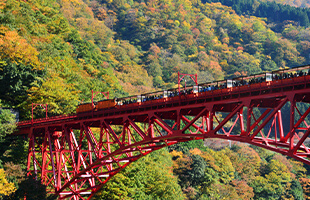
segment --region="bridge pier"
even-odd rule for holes
[[[18,125],[22,133],[27,132],[29,138],[28,161],[27,167],[30,174],[35,174],[53,192],[59,195],[59,199],[90,199],[103,185],[124,168],[138,159],[156,150],[181,142],[200,139],[217,138],[233,141],[239,141],[254,145],[292,157],[309,165],[310,148],[305,143],[309,141],[310,127],[307,122],[310,111],[310,80],[299,82],[292,82],[289,87],[281,84],[276,85],[266,84],[259,87],[233,88],[223,93],[200,93],[194,96],[187,97],[150,104],[141,104],[136,106],[126,105],[99,111],[56,118],[49,118],[45,120],[34,120],[33,122]],[[289,127],[284,124],[282,119],[289,115]],[[301,111],[299,104],[307,104],[307,111]]]

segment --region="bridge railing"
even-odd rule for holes
[[[200,96],[206,96],[223,95],[237,92],[245,92],[254,90],[259,89],[269,88],[270,89],[275,88],[279,86],[294,85],[294,84],[310,82],[310,75],[305,75],[301,76],[293,77],[288,78],[275,80],[268,82],[261,82],[257,83],[231,87],[232,88],[215,89],[204,91],[198,92],[198,94],[177,94],[179,95],[162,99],[154,99],[146,101],[131,103],[129,104],[117,105],[116,108],[128,108],[137,106],[141,105],[154,104],[166,102],[170,102],[181,101],[185,99],[194,98]],[[54,116],[46,118],[41,118],[33,120],[33,123],[31,120],[19,122],[17,125],[20,127],[22,126],[26,126],[34,124],[47,122],[52,121],[72,119],[76,117],[76,113],[72,115],[64,115]],[[206,83],[198,86],[204,86],[208,87],[215,83]],[[123,98],[123,100],[129,100],[127,99],[137,98],[137,96],[130,96],[132,97]],[[158,96],[163,92],[157,92]],[[217,86],[221,82],[216,82]],[[146,96],[150,94],[146,94]]]
[[[17,126],[24,126],[38,123],[42,123],[50,121],[61,120],[72,119],[76,117],[75,113],[74,115],[64,115],[54,116],[46,118],[42,118],[31,120],[24,121],[20,122],[17,123]]]

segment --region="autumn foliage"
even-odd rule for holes
[[[111,98],[133,95],[176,87],[178,72],[189,74],[197,74],[199,83],[240,76],[307,64],[310,62],[310,31],[307,17],[310,13],[309,9],[294,8],[264,1],[251,0],[247,1],[240,0],[236,3],[224,0],[144,0],[103,0],[99,1],[65,0],[8,0],[0,2],[0,107],[14,108],[20,110],[20,120],[31,119],[31,103],[48,104],[49,116],[74,113],[77,104],[91,101],[91,90],[105,92],[109,91]],[[200,143],[190,142],[183,144],[179,144],[149,156],[127,168],[104,186],[97,199],[272,199],[310,199],[310,182],[308,178],[309,172],[302,163],[246,145],[234,145],[230,148],[222,148],[222,143],[207,147]],[[0,123],[1,133],[0,178],[0,195],[18,195],[27,189],[28,182],[42,189],[42,196],[46,195],[45,188],[33,179],[24,177],[26,167],[25,162],[27,147],[26,139],[8,140],[3,138],[12,130]],[[306,1],[276,0],[281,3],[304,7],[310,6]],[[291,11],[286,15],[276,15],[263,9],[265,4],[269,10],[276,9],[282,12]],[[35,118],[46,116],[44,110],[39,108],[34,111]],[[103,96],[97,95],[95,101],[102,100]],[[191,85],[192,81],[188,79],[186,84]]]

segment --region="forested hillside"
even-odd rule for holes
[[[267,151],[262,149],[245,145],[237,145],[217,151],[204,147],[202,141],[193,141],[170,148],[170,154],[167,154],[166,150],[161,150],[153,153],[143,158],[124,170],[104,186],[94,199],[96,200],[115,199],[186,199],[194,200],[199,199],[205,200],[212,199],[242,199],[246,200],[253,199],[292,199],[301,200],[310,198],[308,173],[306,169],[301,163]],[[175,184],[175,178],[167,175],[167,168],[171,169],[177,178],[179,186]]]
[[[263,1],[255,0],[203,0],[206,2],[219,2],[227,6],[231,6],[236,12],[238,14],[252,15],[258,17],[262,17],[266,18],[269,22],[273,22],[280,23],[287,20],[293,21],[299,25],[307,27],[309,26],[310,16],[310,12],[309,8],[304,8],[287,5],[285,2],[262,0]]]
[[[307,64],[309,60],[309,29],[301,26],[292,21],[284,21],[276,25],[279,32],[274,32],[264,19],[251,16],[237,15],[235,11],[218,3],[202,3],[198,1],[151,1],[147,2],[131,1],[61,1],[57,2],[52,0],[42,2],[37,0],[29,1],[18,1],[8,0],[1,4],[1,70],[1,103],[5,106],[19,108],[25,118],[29,117],[29,108],[30,102],[41,103],[48,103],[50,107],[50,114],[60,114],[73,112],[76,105],[81,101],[89,101],[91,94],[90,89],[102,91],[110,91],[112,97],[152,91],[157,88],[167,88],[174,87],[177,82],[177,72],[188,73],[198,73],[199,82],[203,82],[228,77],[258,73],[264,71]]]
[[[308,0],[268,0],[269,1],[274,1],[278,3],[284,4],[297,7],[308,8],[310,7],[310,1]],[[262,0],[262,1],[266,1],[266,0]]]
[[[253,1],[251,5],[243,1],[230,7],[212,1],[188,0],[102,0],[98,1],[90,0],[2,0],[0,4],[0,107],[12,108],[20,110],[20,120],[31,119],[31,103],[47,103],[49,107],[49,116],[74,113],[77,105],[81,102],[91,101],[91,89],[98,91],[109,91],[111,98],[143,93],[166,88],[177,87],[177,73],[197,73],[199,83],[283,68],[309,64],[310,58],[310,47],[309,10],[286,6],[277,8],[290,11],[295,18],[283,18],[273,11],[257,14],[263,2]],[[196,142],[173,147],[153,154],[134,164],[112,180],[96,198],[105,200],[108,195],[112,199],[171,199],[177,196],[181,199],[243,199],[271,197],[275,199],[291,198],[302,199],[304,194],[308,198],[310,181],[305,166],[293,160],[258,149],[247,146],[236,146],[218,151],[203,147],[202,143]],[[0,189],[0,198],[11,193],[12,198],[22,197],[25,191],[33,184],[41,187],[43,192],[38,194],[46,196],[44,187],[24,177],[26,159],[27,147],[26,139],[22,138],[18,140],[4,136],[12,132],[14,118],[7,112],[1,110],[0,123],[0,143],[1,147],[0,166],[0,188],[4,187],[9,189]],[[44,117],[44,110],[35,109],[35,117]],[[278,4],[270,3],[270,9],[276,9]],[[271,13],[275,14],[272,19]]]

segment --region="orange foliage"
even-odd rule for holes
[[[200,149],[196,148],[192,149],[189,151],[192,155],[201,155],[202,153]]]
[[[300,178],[299,180],[303,189],[305,199],[309,200],[310,198],[310,179],[308,178]]]
[[[200,33],[199,29],[195,28],[192,30],[192,32],[195,36],[195,40],[196,39],[199,37]]]
[[[38,58],[38,53],[36,49],[29,44],[26,40],[19,36],[17,32],[15,31],[7,31],[4,35],[0,35],[0,57],[2,60],[6,60],[17,64],[20,63],[27,65],[31,65],[33,68],[37,70],[41,69],[41,64]]]
[[[231,153],[228,150],[229,156],[233,164],[235,169],[238,173],[242,175],[242,179],[248,181],[246,180],[251,180],[255,178],[255,176],[259,173],[259,169],[261,164],[261,160],[260,157],[256,151],[248,146],[249,145],[240,144],[237,146],[242,147],[238,149],[237,154]]]
[[[193,45],[194,43],[193,35],[189,34],[183,34],[182,36],[183,42],[182,43],[187,46],[188,46],[188,47]]]
[[[154,56],[156,58],[158,58],[158,54],[160,53],[160,48],[154,43],[152,44],[151,45],[151,46],[149,50]]]
[[[101,8],[99,8],[96,14],[96,17],[100,20],[102,21],[106,19],[107,15],[107,13],[105,9]]]
[[[248,185],[247,182],[243,181],[233,180],[230,184],[235,188],[238,195],[238,198],[246,200],[251,199],[255,196],[254,195],[253,188]]]
[[[177,158],[182,158],[183,157],[183,153],[181,151],[177,151],[173,150],[174,151],[170,152],[170,156],[171,154],[174,159]]]
[[[273,158],[276,160],[280,161],[282,163],[291,171],[292,171],[293,167],[292,165],[286,157],[279,154],[275,154]]]

